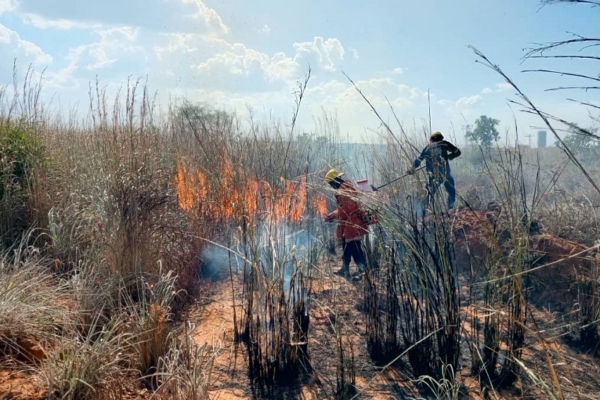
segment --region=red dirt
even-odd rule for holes
[[[47,397],[46,392],[41,387],[36,375],[25,371],[20,371],[7,369],[5,370],[0,370],[0,400],[20,400],[43,399]]]
[[[564,311],[570,310],[578,301],[578,290],[582,284],[588,283],[593,275],[592,271],[596,264],[600,262],[600,256],[595,249],[590,249],[583,245],[550,235],[541,233],[530,235],[528,245],[536,259],[530,267],[531,271],[526,273],[531,282],[533,289],[530,297],[537,305],[545,304]],[[453,215],[452,225],[455,239],[456,262],[460,272],[482,277],[487,273],[490,267],[502,263],[501,259],[514,249],[511,239],[508,218],[498,205],[491,203],[488,211],[475,211],[464,208],[458,210]]]

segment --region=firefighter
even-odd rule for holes
[[[448,195],[447,202],[447,206],[448,210],[453,209],[456,197],[455,182],[450,169],[449,161],[461,156],[461,151],[451,143],[445,140],[441,132],[437,131],[430,136],[430,142],[423,150],[419,156],[414,160],[412,168],[407,172],[412,175],[424,159],[426,163],[426,168],[428,175],[428,190],[430,197],[429,201],[432,201],[440,185],[443,184]]]
[[[344,277],[350,277],[350,262],[352,258],[357,265],[358,271],[352,278],[356,280],[360,280],[365,270],[366,258],[363,246],[363,239],[368,233],[368,219],[366,214],[357,201],[358,192],[351,182],[347,181],[342,178],[344,174],[334,169],[330,169],[325,176],[325,180],[336,192],[335,196],[337,205],[337,209],[326,215],[324,220],[327,222],[338,221],[336,234],[338,239],[341,243],[343,251],[342,259],[344,264],[341,269],[334,273]]]

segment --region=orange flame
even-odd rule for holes
[[[190,181],[189,176],[185,168],[184,169],[178,161],[177,166],[177,172],[175,180],[175,186],[177,191],[179,203],[180,206],[183,210],[188,211],[192,209],[194,205],[195,195],[194,197],[193,189],[195,185]]]
[[[307,186],[306,177],[302,176],[292,181],[281,179],[281,186],[273,187],[266,183],[253,178],[240,179],[246,175],[240,169],[236,169],[230,159],[225,157],[221,165],[220,173],[216,179],[209,179],[201,170],[191,174],[178,160],[174,183],[181,209],[199,214],[211,219],[230,222],[241,219],[252,221],[263,217],[274,223],[288,222],[294,224],[300,223],[308,210],[307,203]],[[312,208],[322,217],[327,212],[326,200],[323,196],[319,195],[311,201]]]
[[[325,197],[320,194],[318,194],[314,197],[313,202],[313,207],[321,217],[324,217],[327,213],[328,209],[327,208],[327,202]]]

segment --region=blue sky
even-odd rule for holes
[[[504,130],[513,124],[507,99],[516,99],[513,92],[496,73],[478,63],[468,45],[474,45],[498,65],[544,110],[588,127],[592,122],[586,109],[565,99],[574,98],[597,103],[597,92],[547,92],[543,90],[556,85],[582,84],[581,80],[550,75],[521,73],[526,68],[560,68],[598,75],[597,62],[586,60],[522,60],[524,49],[540,43],[572,38],[571,33],[598,37],[600,9],[584,5],[558,4],[542,7],[539,0],[380,1],[365,2],[334,0],[313,1],[247,0],[91,0],[0,0],[0,85],[11,82],[14,57],[21,72],[31,63],[38,72],[45,68],[44,97],[67,109],[77,102],[87,105],[88,85],[98,77],[112,94],[130,78],[148,78],[150,90],[156,91],[162,105],[181,97],[246,114],[250,106],[257,117],[290,120],[294,105],[293,89],[311,65],[313,74],[300,115],[301,130],[313,130],[313,117],[320,117],[324,109],[337,115],[341,133],[357,141],[372,141],[378,123],[366,103],[360,99],[341,71],[348,74],[386,118],[391,118],[385,98],[390,99],[396,113],[407,129],[421,125],[428,115],[427,91],[430,91],[433,129],[455,133],[458,143],[464,143],[462,127],[484,114],[501,120],[501,136],[506,137]],[[514,108],[522,134],[535,132],[542,122]]]

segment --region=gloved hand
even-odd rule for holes
[[[324,221],[327,222],[331,222],[337,219],[338,214],[338,210],[335,210],[329,213],[324,217]]]

